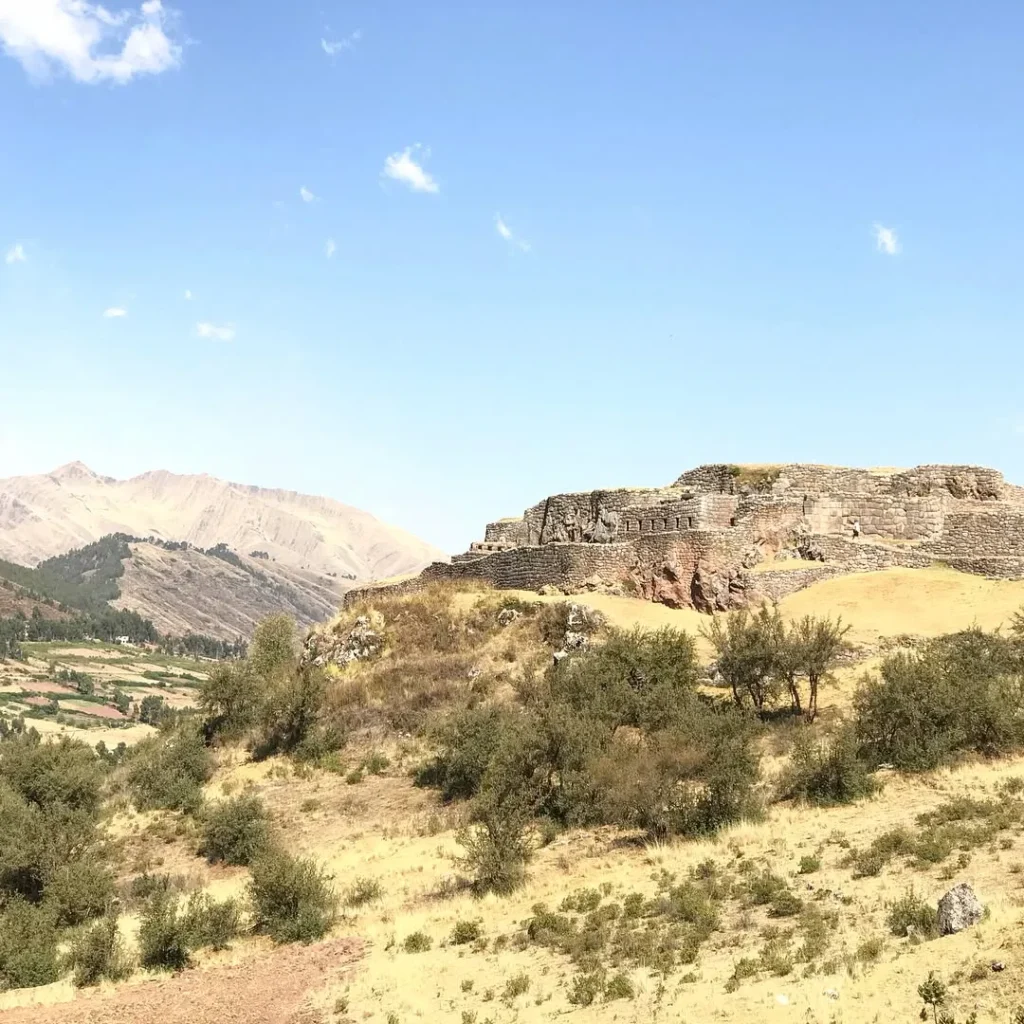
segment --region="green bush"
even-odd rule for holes
[[[628,976],[622,973],[617,973],[610,978],[605,985],[604,994],[605,1001],[610,1001],[623,998],[632,1000],[635,996],[635,989],[631,981]]]
[[[446,801],[473,797],[480,791],[484,776],[501,740],[507,721],[507,712],[493,706],[479,706],[456,713],[439,727],[436,738],[439,750],[433,759],[417,771],[415,779],[417,785],[440,788],[442,798]]]
[[[887,763],[903,770],[917,771],[932,769],[967,751],[994,757],[1020,748],[1024,742],[1024,690],[1018,681],[1024,645],[1018,640],[973,629],[932,640],[924,649],[914,654],[900,653],[885,658],[879,676],[864,680],[854,699],[857,737],[868,759],[875,764]]]
[[[91,853],[83,851],[77,858],[53,868],[47,875],[44,893],[44,902],[53,909],[59,926],[73,926],[103,915],[109,907],[114,894],[114,879],[110,866],[98,852]]]
[[[483,932],[481,922],[476,920],[470,921],[463,921],[461,920],[456,922],[453,928],[450,940],[452,945],[462,945],[477,941],[481,936]]]
[[[280,943],[301,941],[307,943],[322,937],[330,930],[336,918],[338,900],[329,876],[312,859],[294,858],[283,852],[271,850],[253,863],[249,891],[254,927]]]
[[[798,869],[798,874],[808,874],[816,872],[821,869],[821,862],[820,857],[813,855],[806,855],[800,858]]]
[[[886,922],[892,934],[898,937],[905,937],[909,934],[914,934],[924,939],[937,937],[938,931],[937,911],[917,895],[912,888],[908,888],[901,898],[888,905]]]
[[[139,961],[144,968],[174,971],[180,971],[190,966],[192,961],[193,942],[185,917],[179,913],[177,898],[169,893],[158,893],[150,899],[141,916],[138,938]]]
[[[222,862],[233,865],[249,865],[268,847],[270,840],[270,819],[264,804],[256,795],[243,794],[205,808],[202,818],[202,836],[199,850],[211,863]]]
[[[0,744],[0,776],[30,804],[42,809],[58,806],[91,813],[98,810],[104,774],[102,765],[92,749],[83,743],[63,737],[53,742],[41,742],[37,732],[7,739]]]
[[[94,986],[104,979],[115,982],[125,979],[133,972],[133,966],[120,933],[116,916],[110,915],[95,922],[76,936],[72,943],[66,964],[73,972],[74,984],[78,987]]]
[[[196,949],[208,947],[217,950],[225,949],[241,930],[241,908],[238,901],[230,898],[219,902],[205,893],[196,892],[190,896],[185,908],[183,917],[184,925],[190,947]]]
[[[407,953],[420,953],[429,951],[432,947],[432,939],[422,931],[417,931],[408,935],[402,942],[402,949]]]
[[[874,794],[879,789],[878,784],[869,773],[867,765],[859,758],[855,736],[848,730],[843,730],[828,745],[815,745],[807,735],[801,735],[794,745],[791,764],[784,782],[784,790],[788,796],[802,798],[816,805],[846,804]]]
[[[589,972],[579,973],[574,978],[568,994],[568,1000],[571,1004],[579,1006],[590,1006],[601,993],[604,987],[604,970],[595,970]]]
[[[201,787],[212,775],[213,765],[211,756],[205,745],[202,732],[191,723],[185,723],[172,733],[155,736],[139,743],[129,757],[127,765],[127,779],[137,810],[163,809],[195,812],[200,808],[202,801]]]
[[[548,683],[551,699],[591,718],[598,719],[608,727],[632,726],[647,731],[654,731],[682,724],[690,703],[686,698],[694,693],[700,672],[695,643],[687,634],[668,628],[647,632],[637,628],[630,630],[611,629],[604,642],[580,656],[565,660],[550,671]]]
[[[465,851],[462,862],[474,874],[474,884],[477,891],[507,895],[522,885],[533,851],[529,836],[529,817],[527,809],[513,800],[486,806],[480,811],[478,821],[458,833],[458,841]]]
[[[55,982],[59,978],[58,936],[55,917],[48,908],[32,906],[18,898],[7,903],[0,915],[0,989],[9,988],[37,987]]]
[[[380,899],[383,895],[383,888],[377,879],[365,878],[357,878],[346,894],[344,900],[344,906],[351,908],[358,908]]]

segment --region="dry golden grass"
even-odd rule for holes
[[[976,1008],[980,1024],[1008,1024],[1012,1009],[1024,1000],[1024,828],[1003,834],[1010,841],[971,851],[969,864],[944,878],[958,856],[922,871],[896,859],[876,877],[857,879],[841,863],[848,845],[863,848],[887,829],[913,825],[917,816],[957,794],[992,795],[999,782],[1024,772],[1024,758],[974,764],[916,779],[889,777],[881,795],[854,806],[824,809],[777,803],[760,822],[739,825],[708,841],[633,845],[612,829],[567,831],[537,853],[525,887],[508,899],[474,897],[459,886],[457,831],[464,809],[439,805],[435,793],[414,788],[407,773],[420,753],[413,742],[390,740],[380,747],[392,762],[384,775],[347,785],[343,772],[359,764],[370,749],[342,751],[342,773],[298,772],[280,759],[252,764],[239,751],[227,751],[206,795],[213,800],[250,788],[265,800],[290,851],[317,856],[333,874],[342,896],[358,878],[375,879],[384,891],[379,900],[346,912],[335,933],[367,940],[368,953],[355,977],[311,994],[325,1021],[407,1022],[420,1021],[541,1024],[570,1013],[581,1022],[714,1021],[733,1024],[769,1019],[789,1024],[871,1024],[914,1020],[920,1005],[915,989],[932,969],[950,982],[950,1005],[960,1019]],[[761,908],[744,913],[731,902],[723,913],[723,927],[703,946],[696,965],[677,969],[664,983],[647,971],[631,971],[637,997],[578,1009],[566,997],[576,970],[567,958],[549,949],[510,943],[495,951],[495,938],[515,936],[538,901],[555,908],[573,890],[611,885],[613,900],[632,890],[654,895],[656,874],[666,869],[680,877],[709,856],[735,874],[740,858],[769,866],[805,898],[830,889],[821,906],[840,913],[829,951],[816,962],[841,958],[836,972],[803,977],[803,965],[784,977],[757,976],[730,993],[725,988],[738,958],[757,956],[768,920]],[[987,580],[936,568],[854,575],[816,585],[783,601],[785,615],[840,614],[853,625],[853,639],[866,644],[904,633],[934,635],[978,623],[992,629],[1024,603],[1024,584]],[[151,860],[156,869],[189,875],[215,896],[242,895],[249,875],[243,868],[211,868],[195,856],[195,840],[159,826],[160,817],[124,811],[110,824],[129,861]],[[931,903],[962,878],[972,882],[990,912],[984,922],[958,935],[915,945],[887,933],[886,905],[912,884]],[[624,598],[590,594],[577,598],[620,626],[677,626],[695,634],[705,617]],[[871,662],[840,672],[837,685],[822,692],[823,717],[846,706],[856,680]],[[447,942],[456,921],[479,920],[489,944],[483,953]],[[74,995],[65,983],[38,992],[0,995],[0,1009],[33,1000],[65,1002]],[[201,965],[243,959],[266,946],[262,940],[245,939],[226,952],[201,958]],[[531,981],[528,992],[507,1003],[501,999],[507,981],[525,971]],[[400,944],[417,930],[433,939],[429,952],[406,953]],[[882,938],[879,961],[864,965],[854,955],[863,942]],[[1003,960],[1006,971],[966,980],[973,965]],[[796,874],[801,856],[819,855],[822,869],[808,876]],[[129,917],[125,932],[131,937],[137,922]],[[457,599],[476,603],[479,593]]]

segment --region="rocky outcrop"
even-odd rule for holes
[[[385,623],[379,612],[372,611],[367,614],[358,616],[352,621],[342,620],[330,626],[312,630],[307,637],[303,649],[303,663],[321,667],[332,664],[342,667],[354,661],[368,661],[379,657],[386,645]]]
[[[955,934],[977,923],[983,916],[984,908],[971,886],[965,882],[952,887],[938,902],[938,926],[940,935]]]

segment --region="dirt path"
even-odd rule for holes
[[[351,971],[364,953],[359,940],[341,939],[312,946],[292,946],[253,956],[238,964],[188,971],[176,976],[130,985],[113,994],[81,993],[73,1002],[43,1007],[28,1007],[2,1013],[4,1024],[315,1024],[323,1018],[308,1006],[306,995]]]

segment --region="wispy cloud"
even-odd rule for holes
[[[335,254],[337,249],[335,241],[332,239],[328,239],[325,245],[325,254],[328,259],[332,259]]]
[[[17,242],[7,252],[5,258],[5,264],[12,265],[16,263],[23,263],[27,261],[27,255],[22,244]]]
[[[208,322],[199,322],[196,327],[197,335],[202,338],[228,342],[234,340],[236,334],[236,330],[234,324],[218,325]]]
[[[897,255],[900,251],[900,245],[898,237],[894,229],[886,227],[876,222],[873,229],[877,250],[891,256]]]
[[[105,310],[102,317],[109,318],[122,318],[127,316],[127,310],[122,307],[110,307]]]
[[[299,189],[299,194],[303,202],[307,203],[311,203],[316,201],[318,197],[314,193],[304,186]]]
[[[129,8],[114,12],[87,0],[0,0],[0,40],[6,53],[18,60],[33,79],[44,80],[55,71],[63,71],[79,82],[94,83],[107,80],[122,84],[141,74],[158,74],[181,65],[182,49],[170,33],[177,14],[163,7],[161,0],[145,0],[137,10]]]
[[[324,52],[330,56],[334,56],[339,53],[348,50],[352,50],[362,38],[362,31],[357,29],[349,35],[337,40],[332,41],[325,38],[321,38],[321,46]]]
[[[523,239],[517,237],[511,230],[505,222],[500,213],[495,215],[495,222],[496,230],[500,237],[510,244],[515,246],[524,252],[529,252],[531,248],[530,243]]]
[[[429,193],[438,193],[440,188],[437,182],[424,168],[421,162],[429,158],[430,150],[417,143],[401,152],[389,155],[386,159],[383,171],[384,176],[403,183],[414,191]]]
[[[193,297],[193,293],[190,289],[186,289],[184,293],[184,299],[187,301],[192,301]]]

